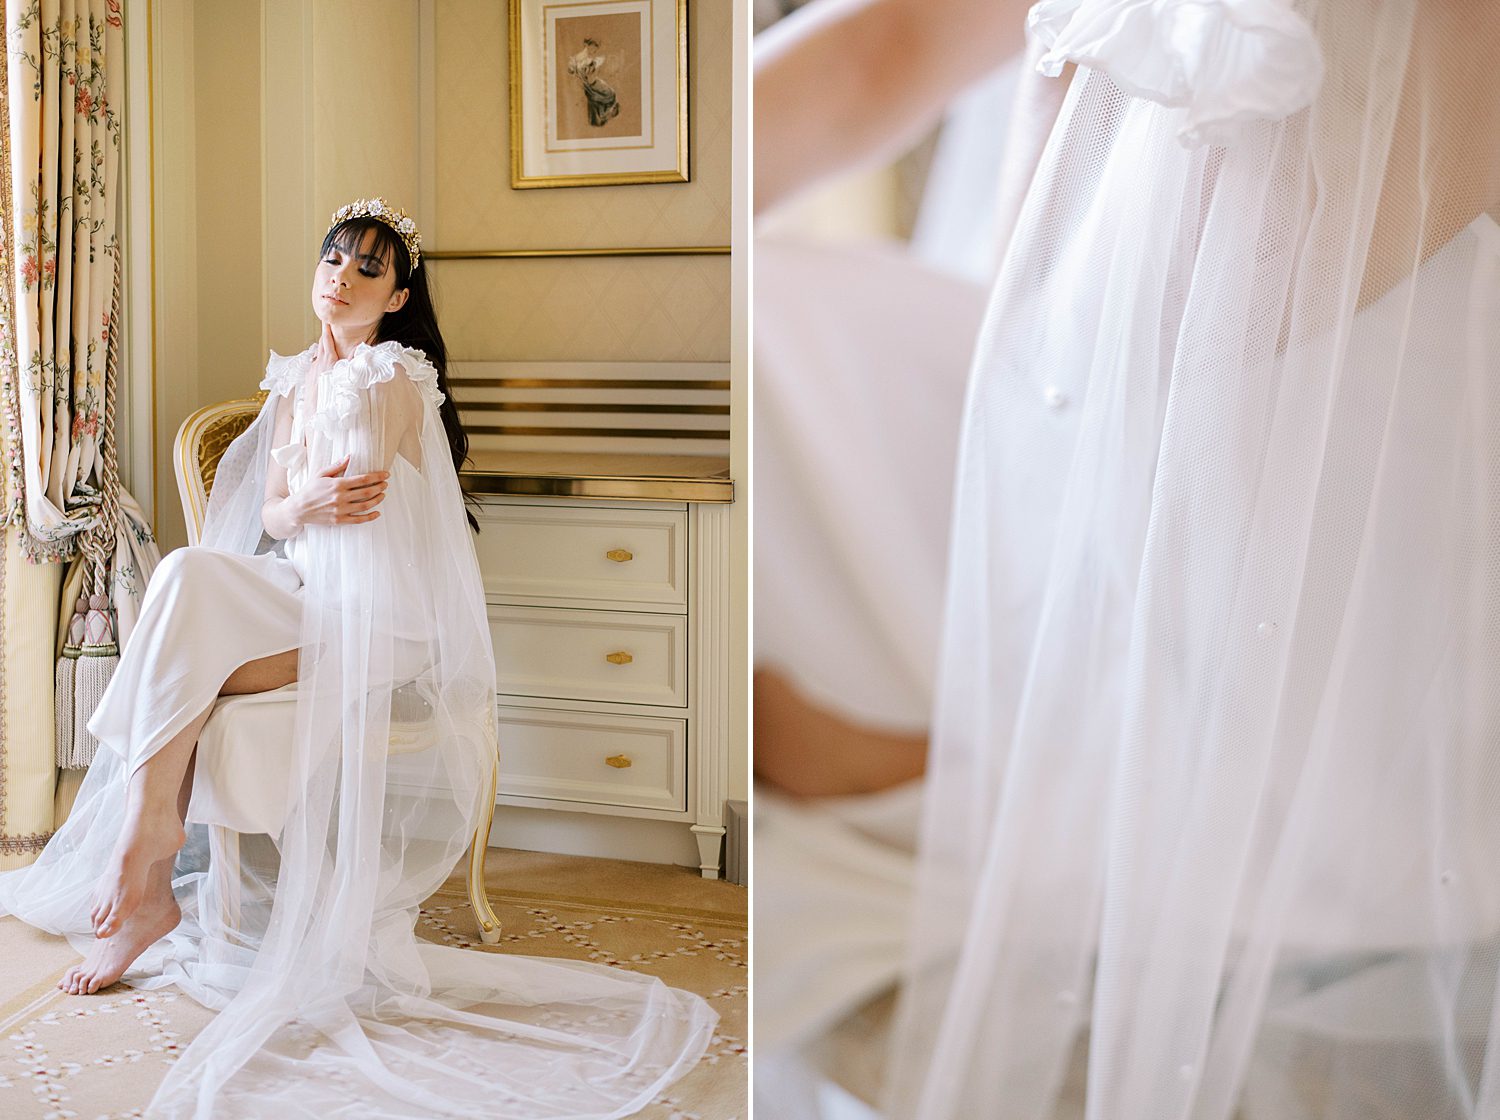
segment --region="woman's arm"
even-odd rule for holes
[[[754,101],[754,207],[760,213],[827,175],[896,154],[929,127],[955,95],[1024,47],[1024,16],[1031,0],[817,0],[765,31],[755,42]]]
[[[425,404],[421,391],[402,368],[398,368],[389,380],[371,384],[368,397],[369,416],[368,431],[355,460],[355,467],[386,472],[392,469],[396,457],[399,453],[413,466],[420,469],[422,454],[420,440],[425,411]]]
[[[1028,46],[1010,112],[1010,122],[997,186],[995,234],[998,241],[994,258],[997,266],[1003,259],[1025,198],[1037,171],[1043,151],[1052,132],[1076,70],[1074,63],[1067,63],[1058,77],[1050,78],[1038,73],[1035,64],[1045,50],[1039,42],[1033,42]]]
[[[267,466],[265,500],[260,511],[263,528],[273,539],[287,539],[296,535],[308,524],[358,524],[379,518],[377,506],[385,494],[389,477],[389,458],[383,460],[384,469],[373,469],[353,474],[347,473],[354,458],[361,457],[351,452],[327,469],[308,478],[296,493],[289,493],[288,471],[273,455]],[[279,406],[272,446],[280,447],[291,441],[290,397],[285,397]]]
[[[275,539],[286,539],[300,531],[301,525],[296,515],[297,511],[289,505],[288,471],[272,456],[267,466],[266,491],[261,513],[264,531]],[[292,423],[292,398],[288,395],[279,398],[271,446],[280,447],[289,442]]]

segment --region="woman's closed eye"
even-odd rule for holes
[[[376,269],[372,270],[371,265],[367,264],[361,266],[358,271],[362,274],[370,278],[377,278],[381,275],[383,270]],[[336,255],[331,255],[324,259],[323,263],[336,266],[340,262]]]

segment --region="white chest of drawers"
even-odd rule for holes
[[[682,823],[692,831],[703,877],[717,878],[727,792],[728,718],[729,506],[696,502],[595,500],[486,494],[477,515],[482,531],[475,537],[495,647],[500,725],[499,804]]]

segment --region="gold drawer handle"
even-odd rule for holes
[[[621,549],[612,549],[605,554],[608,559],[620,563],[629,561],[633,558],[633,554],[629,550]]]
[[[606,660],[613,664],[620,665],[628,664],[633,661],[633,657],[629,652],[623,651],[615,651],[606,655]]]
[[[615,768],[628,768],[632,765],[632,761],[628,756],[622,755],[617,755],[606,758],[606,764]]]

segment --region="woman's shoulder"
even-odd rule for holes
[[[290,394],[305,375],[313,359],[316,349],[315,345],[300,353],[286,356],[270,350],[265,376],[258,386],[277,395],[284,396]]]
[[[398,374],[417,387],[424,397],[436,406],[442,403],[444,396],[437,384],[437,370],[423,351],[392,340],[387,340],[374,345],[362,343],[338,365],[346,365],[346,375],[353,387],[367,389],[396,379]]]

